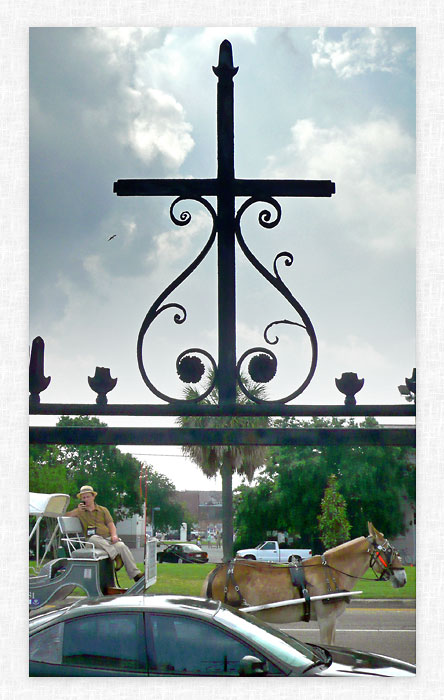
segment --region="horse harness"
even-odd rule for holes
[[[304,609],[302,621],[310,622],[310,596],[307,589],[307,583],[302,565],[290,563],[288,567],[292,584],[297,590],[300,597],[304,597],[305,601],[303,605]],[[237,596],[238,600],[230,603],[234,607],[248,606],[248,603],[241,593],[240,589],[234,577],[235,559],[231,559],[228,563],[225,583],[224,588],[224,603],[228,603],[228,593],[231,583]],[[212,596],[212,587],[215,576],[224,564],[222,563],[217,566],[211,573],[208,580],[206,594],[210,599]]]
[[[368,536],[369,547],[367,551],[370,555],[370,566],[377,577],[377,581],[387,581],[395,569],[400,569],[404,567],[393,567],[393,560],[400,555],[386,539],[380,546],[374,537]],[[308,591],[304,568],[302,563],[289,563],[288,567],[293,587],[298,591],[299,597],[303,597],[305,601],[303,605],[304,609],[301,621],[310,622],[310,595]],[[243,596],[235,579],[234,572],[236,559],[228,561],[224,592],[224,603],[228,603],[228,592],[231,584],[239,600],[229,603],[234,607],[240,608],[249,605]],[[354,576],[333,567],[329,564],[324,554],[321,554],[321,565],[324,570],[326,581],[327,593],[348,593],[347,589],[339,589],[333,572],[341,573],[351,578],[365,580],[360,577]],[[211,573],[209,577],[206,591],[207,597],[212,598],[212,587],[215,576],[225,564],[221,562]],[[322,601],[325,605],[337,601],[331,598],[327,598]],[[383,568],[379,575],[374,567],[377,563]],[[351,598],[343,597],[343,602],[349,603]]]
[[[333,571],[338,571],[329,565],[325,556],[325,554],[321,554],[321,564],[324,569],[325,576],[326,580],[327,590],[328,593],[348,593],[347,589],[340,589],[334,577]],[[336,602],[335,599],[327,598],[322,601],[325,604]],[[342,597],[343,602],[348,603],[350,602],[350,597]]]

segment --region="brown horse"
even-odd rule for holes
[[[317,555],[304,560],[301,564],[292,566],[303,570],[309,597],[345,591],[350,592],[371,566],[379,580],[389,580],[395,588],[405,586],[407,578],[399,554],[372,524],[368,523],[369,537],[360,537],[326,551],[323,555]],[[258,606],[302,597],[291,576],[291,564],[280,565],[246,560],[240,558],[228,563],[220,564],[206,577],[202,590],[202,595],[239,607]],[[319,600],[310,602],[310,617],[318,621],[321,643],[334,644],[336,620],[344,611],[347,604],[346,599],[338,597],[326,602]],[[297,622],[304,619],[304,605],[293,605],[254,612],[255,616],[268,622],[279,623]]]

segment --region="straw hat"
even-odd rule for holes
[[[94,491],[92,487],[88,485],[85,485],[81,487],[79,492],[76,497],[80,499],[84,493],[92,493],[94,496],[95,497],[97,496],[97,492]]]

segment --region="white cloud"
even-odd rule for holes
[[[318,37],[313,42],[312,61],[315,68],[331,67],[339,77],[345,79],[368,72],[373,72],[377,71],[390,72],[397,70],[399,64],[408,48],[406,43],[394,32],[383,28],[355,29],[350,29],[344,32],[340,40],[327,39],[327,29],[323,28],[318,31]]]
[[[88,124],[98,124],[105,130],[111,120],[118,122],[120,143],[129,145],[135,155],[146,164],[159,157],[165,167],[173,171],[180,167],[194,146],[191,134],[192,126],[187,120],[184,108],[174,89],[174,81],[178,79],[173,70],[174,66],[179,66],[184,62],[174,49],[167,48],[168,30],[164,28],[124,28],[110,27],[90,31],[87,35],[98,58],[119,79],[114,88],[114,95],[100,105],[83,109],[83,119]],[[153,79],[160,63],[163,69],[157,79]],[[169,77],[168,82],[161,78],[165,76],[164,70]],[[118,100],[117,118],[115,105]]]
[[[187,260],[190,256],[190,251],[201,232],[208,232],[212,230],[209,227],[209,216],[205,213],[198,212],[193,214],[190,223],[183,227],[179,227],[166,231],[154,236],[153,245],[154,250],[149,255],[147,259],[148,263],[165,264],[163,263],[171,264],[178,260]],[[203,248],[204,242],[201,247]]]
[[[127,136],[130,145],[135,153],[141,160],[148,162],[152,160],[158,155],[162,157],[168,167],[175,169],[180,166],[195,144],[190,134],[192,127],[185,119],[184,109],[174,97],[158,89],[150,88],[144,91],[134,89],[130,90],[132,103],[131,108],[132,117]]]
[[[324,356],[326,364],[330,366],[350,368],[357,372],[359,377],[370,368],[374,371],[385,369],[389,364],[384,354],[380,352],[369,342],[362,338],[349,334],[342,343],[337,343],[319,341],[320,350],[320,355]]]
[[[98,27],[91,31],[92,41],[110,52],[110,62],[118,61],[119,55],[129,51],[134,52],[145,49],[153,44],[159,37],[161,33],[161,29],[154,27]]]
[[[380,251],[388,251],[415,245],[415,142],[399,125],[395,120],[380,117],[342,129],[336,127],[325,129],[319,127],[311,120],[300,120],[291,128],[291,142],[275,156],[269,156],[265,173],[265,177],[288,178],[295,177],[295,162],[306,179],[332,179],[336,184],[336,193],[332,200],[332,207],[345,234],[364,245]]]

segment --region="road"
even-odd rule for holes
[[[343,615],[338,619],[335,644],[339,646],[345,646],[390,656],[415,664],[416,660],[416,608],[393,608],[371,607],[365,608],[349,607]],[[296,623],[280,624],[279,628],[304,642],[319,643],[319,629],[316,622]]]

